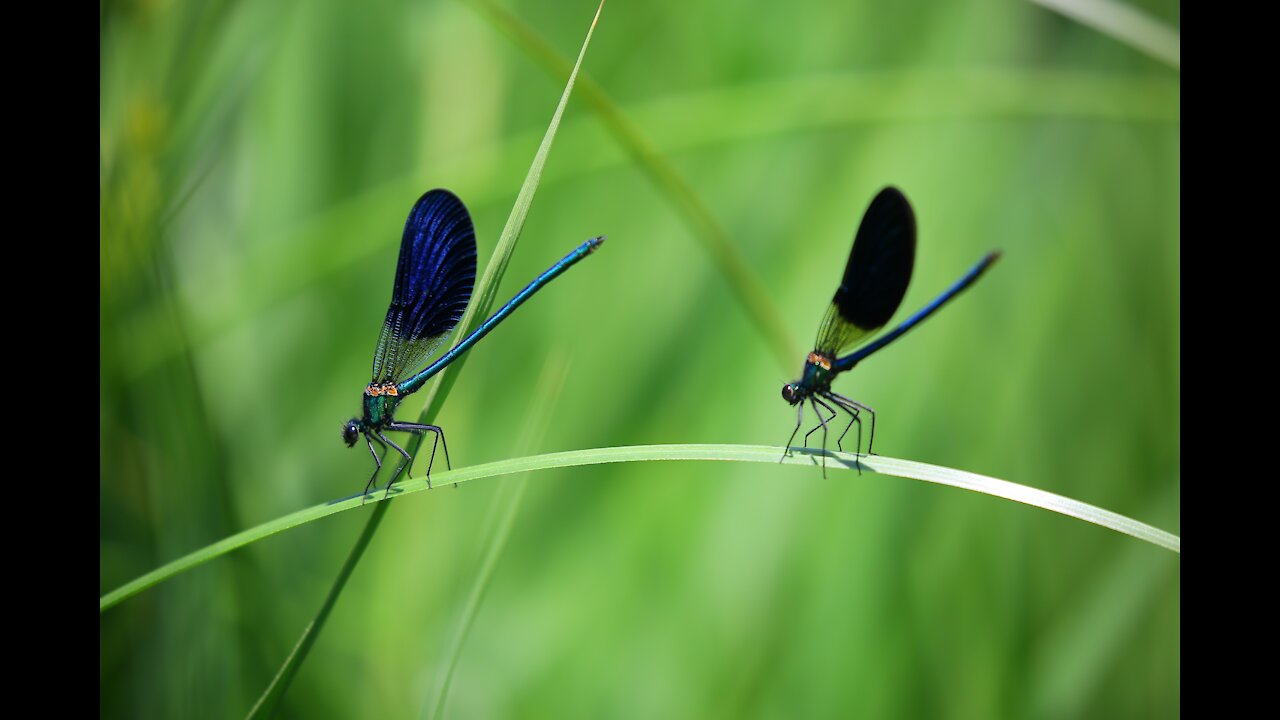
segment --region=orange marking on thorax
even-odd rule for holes
[[[374,397],[383,395],[398,396],[398,390],[394,383],[387,383],[380,386],[371,383],[366,387],[365,394]]]
[[[808,363],[815,364],[826,370],[831,370],[831,359],[817,352],[811,352],[807,359]]]

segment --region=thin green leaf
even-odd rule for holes
[[[520,190],[515,204],[492,256],[475,288],[473,298],[459,325],[457,337],[461,338],[475,329],[487,315],[522,228],[575,80],[604,4],[601,0],[583,43],[573,72],[570,76],[559,103]],[[319,612],[307,627],[279,671],[249,713],[248,718],[270,717],[308,653],[332,608],[385,514],[388,503],[380,502],[373,511],[369,521],[326,597]],[[468,357],[469,352],[459,357],[444,370],[430,389],[418,422],[425,424],[435,417]],[[415,435],[410,444],[409,453],[416,455],[422,442],[422,435]],[[394,483],[400,479],[402,473],[397,473],[388,483]]]
[[[263,694],[249,711],[248,717],[269,717],[291,683],[328,617],[346,583],[370,542],[389,504],[385,502],[376,508],[340,571],[339,575],[316,616],[308,625]]]
[[[502,505],[498,522],[459,622],[459,628],[449,652],[444,679],[433,706],[423,706],[424,717],[428,707],[432,707],[431,718],[442,717],[454,675],[467,639],[496,568],[506,546],[523,502],[528,482],[528,473],[516,477],[506,492],[496,497],[495,502]],[[545,365],[535,389],[535,396],[531,404],[535,411],[516,447],[519,453],[531,452],[542,443],[557,401],[568,377],[569,363],[562,355],[553,355]]]
[[[1177,573],[1177,563],[1152,562],[1144,547],[1131,545],[1108,555],[1106,562],[1091,573],[1091,580],[1080,585],[1080,601],[1037,628],[1037,642],[1026,663],[1036,669],[1026,689],[1028,698],[1027,715],[1034,717],[1082,717],[1088,715],[1089,698],[1097,698],[1102,685],[1106,683],[1150,611],[1154,599],[1168,587],[1170,575]],[[1180,500],[1178,483],[1170,483],[1164,497],[1149,506],[1149,511],[1163,515],[1176,514]]]
[[[1024,485],[964,471],[885,456],[859,457],[849,453],[827,452],[828,470],[855,470],[859,461],[863,471],[956,487],[1023,503],[1089,522],[1180,553],[1180,537],[1141,522],[1092,505]],[[459,484],[479,479],[540,470],[625,462],[658,461],[723,461],[778,463],[783,449],[776,446],[675,444],[586,449],[507,459],[432,475],[433,484]],[[362,506],[360,494],[309,508],[249,529],[159,568],[100,598],[100,610],[106,609],[135,594],[166,579],[230,551],[290,528]],[[820,450],[794,450],[780,461],[784,464],[812,466],[822,461]],[[428,490],[425,477],[396,483],[391,498]],[[370,497],[368,503],[384,504],[382,496]]]
[[[587,49],[604,4],[601,0],[583,43],[577,60],[570,73],[558,106],[527,174],[511,213],[484,273],[476,287],[475,297],[460,322],[459,338],[471,332],[487,317],[517,241],[522,231],[528,210],[541,178],[546,159],[557,131]],[[443,371],[439,379],[429,391],[420,422],[426,422],[437,414],[446,396],[470,356],[468,352],[460,356]]]
[[[751,269],[726,231],[700,197],[674,166],[592,79],[583,76],[580,93],[591,106],[620,144],[681,213],[694,235],[710,254],[731,288],[783,368],[791,368],[798,353],[785,321],[772,300],[772,295]],[[529,26],[505,9],[487,0],[471,0],[484,11],[484,15],[509,36],[532,57],[559,78],[568,72],[572,83],[577,67],[570,72],[567,61]]]
[[[1110,0],[1031,0],[1036,3],[1062,14],[1170,65],[1180,70],[1180,32],[1132,6]]]

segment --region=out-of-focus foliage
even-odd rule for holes
[[[795,422],[778,391],[798,373],[868,201],[883,184],[897,184],[914,203],[920,232],[917,268],[901,315],[926,302],[992,247],[1006,253],[986,278],[927,323],[839,380],[836,389],[878,409],[877,451],[997,476],[1073,497],[1180,532],[1180,79],[1176,70],[1037,5],[1000,3],[705,3],[612,1],[605,9],[584,67],[700,195],[791,326],[795,363],[781,367],[684,219],[583,103],[571,103],[498,301],[591,234],[610,236],[604,249],[541,293],[477,347],[439,416],[458,466],[511,456],[531,420],[549,358],[568,359],[569,373],[538,451],[663,442],[783,443]],[[104,6],[101,25],[100,591],[250,525],[362,488],[372,460],[339,441],[340,423],[358,411],[408,209],[426,188],[448,186],[469,204],[486,261],[563,86],[470,6],[448,1],[325,2],[139,2]],[[643,464],[572,469],[533,477],[453,675],[446,714],[459,717],[1176,716],[1180,709],[1180,569],[1178,556],[1113,533],[1013,503],[876,476],[752,464]],[[112,717],[229,717],[247,711],[312,617],[364,521],[357,512],[275,536],[128,600],[100,618],[100,714]],[[410,717],[432,707],[508,481],[499,479],[415,495],[392,509],[281,707],[286,717]],[[570,58],[577,51],[596,4],[505,2],[506,9]],[[1177,27],[1178,4],[1148,2],[1145,11]]]

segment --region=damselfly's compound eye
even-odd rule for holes
[[[344,424],[342,434],[344,442],[350,447],[354,446],[358,438],[359,432],[359,423],[357,419],[353,418]]]
[[[782,396],[790,405],[794,405],[801,400],[800,399],[797,384],[795,383],[791,383],[783,386],[782,391]]]

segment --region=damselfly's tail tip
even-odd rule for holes
[[[603,244],[607,236],[601,235],[590,239],[586,243],[588,247],[587,252],[590,253],[595,251],[599,246]]]
[[[1003,254],[1003,250],[993,250],[986,255],[982,260],[980,264],[983,269],[984,270],[1001,258]]]

